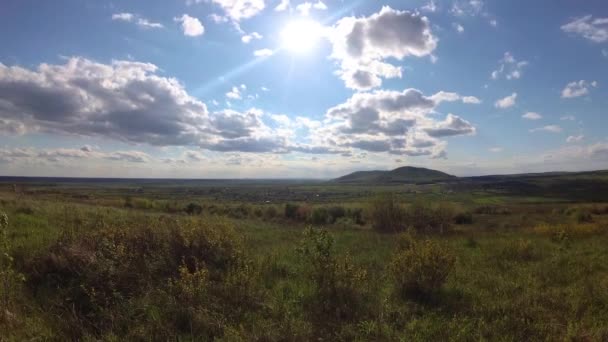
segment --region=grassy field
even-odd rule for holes
[[[0,340],[108,340],[335,341],[489,340],[508,341],[608,341],[608,209],[607,194],[582,192],[594,181],[600,190],[606,180],[586,176],[555,178],[483,179],[452,184],[348,185],[306,181],[238,181],[63,181],[59,179],[0,183],[1,238]]]

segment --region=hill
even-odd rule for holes
[[[404,166],[393,170],[387,171],[373,170],[375,171],[358,171],[338,178],[333,180],[334,182],[343,183],[370,183],[374,184],[379,183],[428,183],[451,180],[456,178],[456,177],[440,171],[425,168],[421,168],[408,166]]]

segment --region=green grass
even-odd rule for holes
[[[608,215],[593,215],[590,223],[577,223],[576,213],[596,205],[513,197],[484,193],[457,193],[442,196],[434,186],[425,194],[401,193],[400,200],[446,200],[459,210],[474,211],[478,206],[489,205],[508,208],[509,214],[473,214],[473,224],[458,226],[448,234],[416,237],[420,240],[431,239],[456,259],[441,289],[423,297],[399,297],[388,268],[398,245],[396,235],[373,232],[370,221],[364,225],[346,224],[324,225],[334,243],[326,256],[317,259],[301,254],[307,223],[278,217],[271,220],[253,217],[233,218],[208,214],[189,217],[182,212],[168,213],[160,203],[168,201],[210,203],[208,197],[192,195],[179,200],[170,188],[136,196],[145,199],[146,208],[123,208],[124,198],[130,193],[119,186],[95,191],[84,185],[56,189],[54,194],[44,193],[21,196],[0,192],[0,210],[9,216],[8,234],[14,270],[27,278],[10,292],[11,300],[0,316],[0,340],[64,340],[68,339],[133,340],[257,340],[274,341],[345,340],[468,341],[472,340],[527,341],[567,340],[608,341]],[[302,185],[301,193],[330,193],[315,205],[344,205],[351,208],[366,208],[369,188]],[[281,207],[283,203],[262,204],[236,200],[230,194],[220,205],[232,208],[242,204]],[[69,304],[79,295],[92,306],[74,309]],[[187,253],[200,253],[196,268],[182,269],[180,265],[193,262]],[[344,301],[353,302],[351,314],[337,314]],[[193,247],[192,242],[209,241],[206,247]],[[77,199],[72,195],[87,192],[89,199]],[[175,232],[183,232],[187,238],[174,240]],[[87,264],[64,264],[63,259]],[[49,264],[61,271],[49,272]],[[152,253],[146,252],[145,246],[153,246]]]

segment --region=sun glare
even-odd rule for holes
[[[287,24],[281,33],[282,42],[282,46],[289,51],[295,53],[300,54],[307,53],[314,49],[322,35],[322,26],[317,22],[310,20],[296,20],[298,21],[293,21]]]

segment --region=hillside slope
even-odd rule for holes
[[[338,178],[332,181],[340,183],[367,183],[371,184],[384,183],[425,183],[443,181],[455,179],[456,177],[440,171],[424,168],[405,166],[393,170],[387,171],[373,170],[375,171],[358,171]]]

